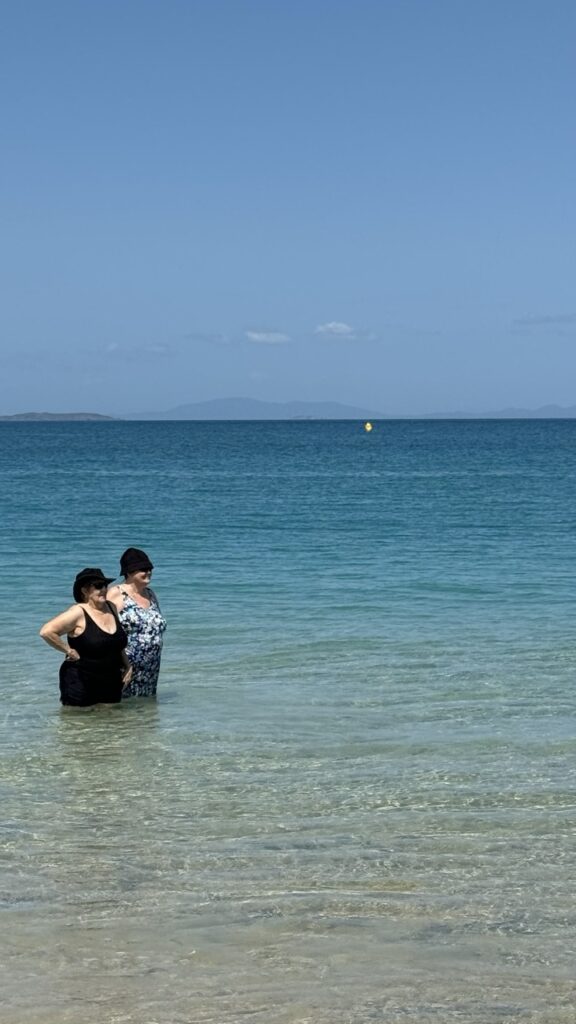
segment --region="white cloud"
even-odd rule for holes
[[[314,333],[327,336],[353,339],[357,337],[357,332],[355,328],[345,323],[336,321],[332,321],[324,324],[318,325]]]
[[[278,331],[260,330],[247,330],[244,332],[246,338],[250,341],[261,344],[281,344],[290,341],[289,335]]]

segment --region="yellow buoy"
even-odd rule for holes
[[[366,421],[364,425],[364,430],[369,433],[373,430],[373,425],[370,421]]]

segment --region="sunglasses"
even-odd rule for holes
[[[105,583],[98,582],[94,582],[91,585],[94,589],[98,590],[102,590],[107,589],[108,584],[104,582]]]

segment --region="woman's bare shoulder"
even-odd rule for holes
[[[124,602],[124,594],[120,585],[114,585],[107,590],[107,600],[111,602],[120,610],[122,609]]]
[[[73,604],[64,611],[60,613],[44,624],[41,628],[40,633],[53,632],[70,632],[75,626],[79,624],[82,618],[83,610],[81,604]]]

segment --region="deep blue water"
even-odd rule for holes
[[[576,421],[389,421],[367,435],[356,422],[0,424],[0,561],[4,582],[0,742],[0,784],[5,820],[0,829],[1,978],[7,1024],[121,1021],[162,1024],[253,1019],[281,1024],[418,1021],[574,1023],[575,860],[576,724],[573,592],[576,548]],[[111,576],[129,544],[148,550],[155,564],[154,584],[169,622],[159,700],[78,714],[61,711],[57,696],[58,655],[36,638],[40,623],[70,604],[72,577],[84,565],[99,565]]]

